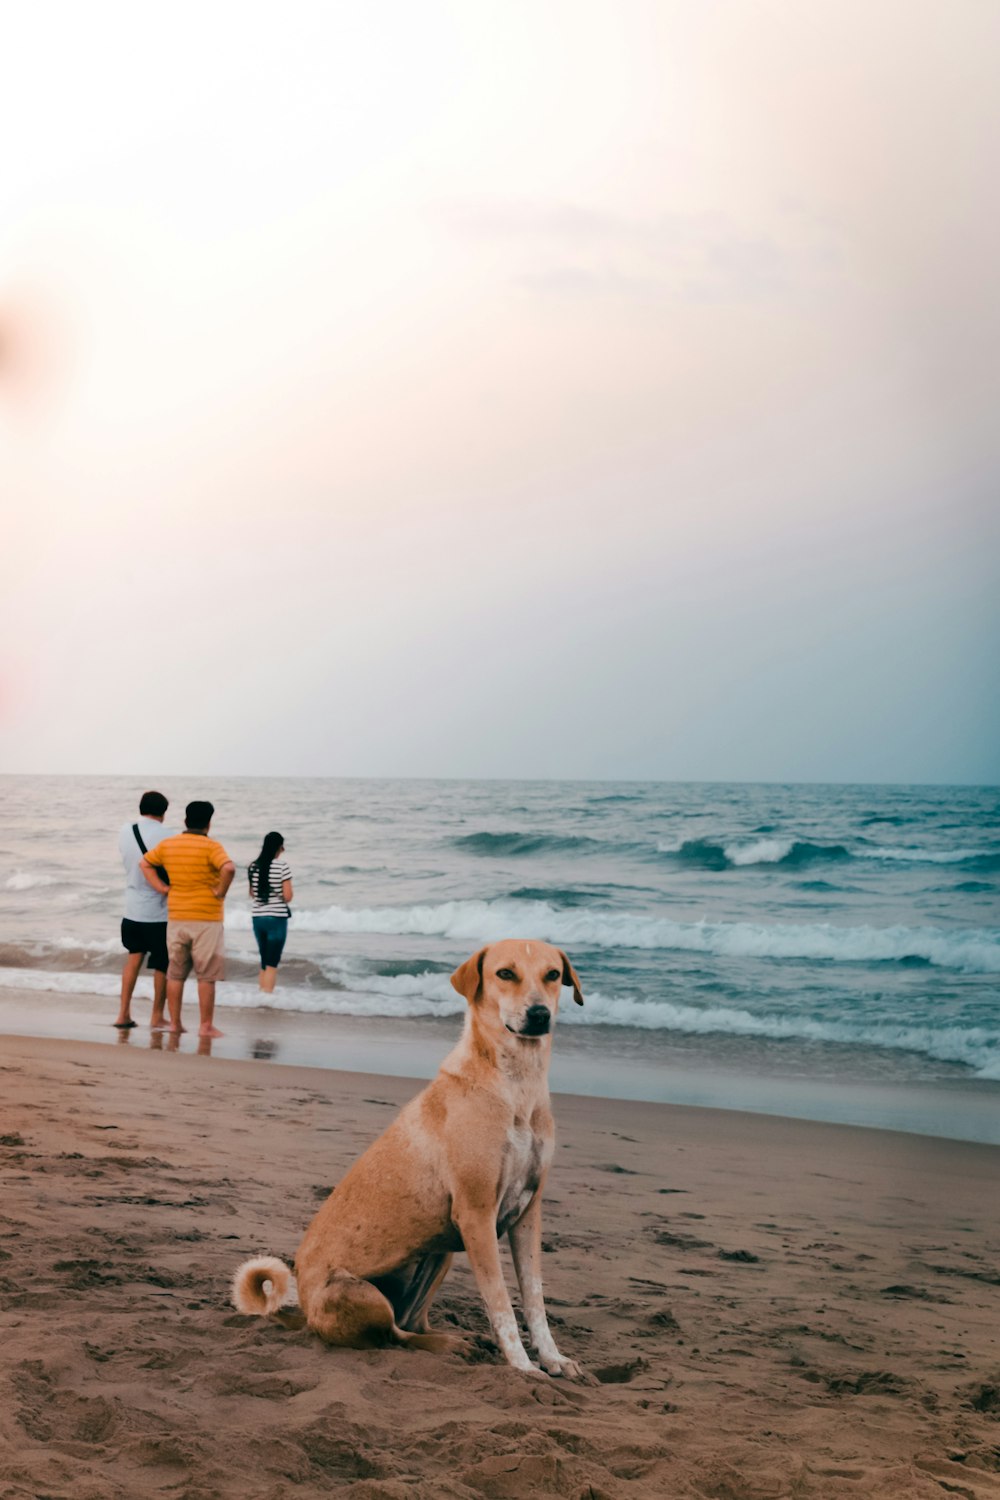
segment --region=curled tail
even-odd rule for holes
[[[237,1270],[232,1281],[231,1300],[238,1311],[247,1315],[268,1316],[276,1319],[288,1327],[304,1327],[306,1319],[297,1308],[284,1306],[294,1283],[293,1273],[285,1263],[276,1257],[257,1257],[243,1263]]]

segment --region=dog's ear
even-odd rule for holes
[[[483,960],[488,948],[484,947],[458,967],[451,976],[451,986],[471,1003],[478,1001],[482,992]]]
[[[559,949],[563,965],[562,982],[563,987],[572,987],[574,1001],[581,1007],[584,1003],[579,977],[565,953]]]

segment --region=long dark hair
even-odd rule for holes
[[[248,871],[256,898],[259,902],[266,903],[270,900],[270,876],[272,861],[284,844],[283,836],[277,832],[270,832],[265,835],[259,856],[251,864]]]

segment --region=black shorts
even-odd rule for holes
[[[165,973],[168,967],[168,959],[166,938],[167,922],[141,922],[123,917],[121,925],[121,936],[123,947],[131,954],[149,954],[148,968]]]

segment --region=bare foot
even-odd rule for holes
[[[164,1031],[170,1029],[169,1022],[163,1017],[155,1019],[151,1019],[150,1024],[151,1031]]]
[[[172,1034],[178,1035],[186,1032],[186,1028],[181,1025],[175,1026],[166,1026],[165,1029]]]
[[[198,1035],[201,1037],[216,1038],[223,1036],[223,1033],[212,1025],[207,1026],[203,1025],[199,1029]]]

